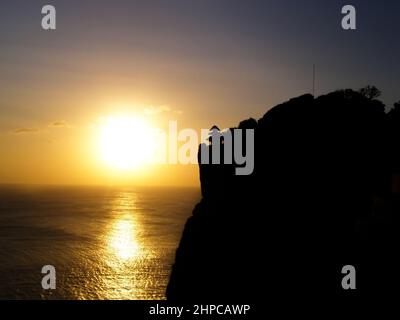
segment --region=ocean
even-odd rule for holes
[[[200,191],[195,188],[154,188],[98,187],[0,186],[0,299],[157,299],[165,299],[165,292],[177,248],[186,219],[191,215],[194,205],[200,200]],[[41,283],[44,276],[41,272],[43,265],[53,265],[56,270],[56,290],[43,290]]]

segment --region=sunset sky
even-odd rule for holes
[[[0,183],[69,184],[104,184],[125,183],[155,185],[198,185],[197,165],[144,166],[140,171],[120,171],[107,167],[101,160],[96,145],[99,129],[99,118],[131,113],[156,128],[166,128],[169,120],[177,120],[180,128],[206,129],[216,124],[221,128],[232,126],[249,117],[259,118],[271,107],[294,96],[312,91],[312,63],[317,65],[316,95],[347,87],[358,88],[372,83],[383,91],[382,99],[388,106],[399,100],[400,50],[399,1],[350,1],[357,8],[357,31],[344,31],[341,27],[341,9],[348,1],[235,1],[176,1],[172,0],[156,1],[49,1],[1,0],[0,8]],[[41,27],[41,7],[51,3],[57,8],[57,30],[44,32]]]

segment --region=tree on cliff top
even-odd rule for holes
[[[360,94],[368,99],[373,100],[381,96],[381,94],[382,94],[380,90],[374,86],[371,86],[369,85],[365,87],[360,89],[359,92]]]

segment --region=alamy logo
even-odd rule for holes
[[[228,129],[221,132],[217,128],[213,128],[209,134],[209,138],[210,145],[203,143],[200,147],[200,164],[236,164],[235,173],[237,175],[250,175],[254,169],[254,129]]]
[[[56,30],[56,8],[52,5],[46,5],[42,7],[41,12],[44,15],[41,22],[42,28],[45,30]],[[346,15],[342,18],[341,25],[344,30],[356,30],[356,8],[352,5],[346,5],[342,7],[341,13]]]
[[[42,7],[41,13],[44,14],[44,15],[41,22],[42,28],[45,30],[55,30],[56,28],[56,10],[54,6],[50,5],[46,5]]]
[[[347,5],[343,7],[341,12],[346,15],[342,18],[342,28],[345,30],[356,30],[356,10],[354,6],[350,5]]]
[[[44,290],[56,289],[56,270],[54,266],[50,265],[46,265],[42,267],[41,273],[46,275],[42,278],[41,285]]]
[[[352,289],[352,290],[356,289],[356,270],[354,266],[350,265],[347,265],[342,268],[342,274],[346,274],[345,275],[342,280],[341,285],[342,283],[342,288],[346,290]]]
[[[254,151],[255,129],[228,129],[220,131],[216,126],[211,129],[200,129],[200,136],[196,130],[189,128],[182,129],[178,131],[178,126],[176,121],[169,121],[168,132],[155,130],[143,134],[155,135],[151,140],[156,141],[157,148],[151,158],[151,162],[155,164],[180,164],[185,165],[189,164],[216,165],[222,164],[235,166],[235,175],[251,175],[254,169]]]

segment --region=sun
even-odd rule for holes
[[[143,119],[135,116],[120,115],[116,116],[110,116],[101,119],[98,142],[99,151],[102,161],[114,169],[127,170],[136,169],[152,162],[156,149],[156,130]]]

